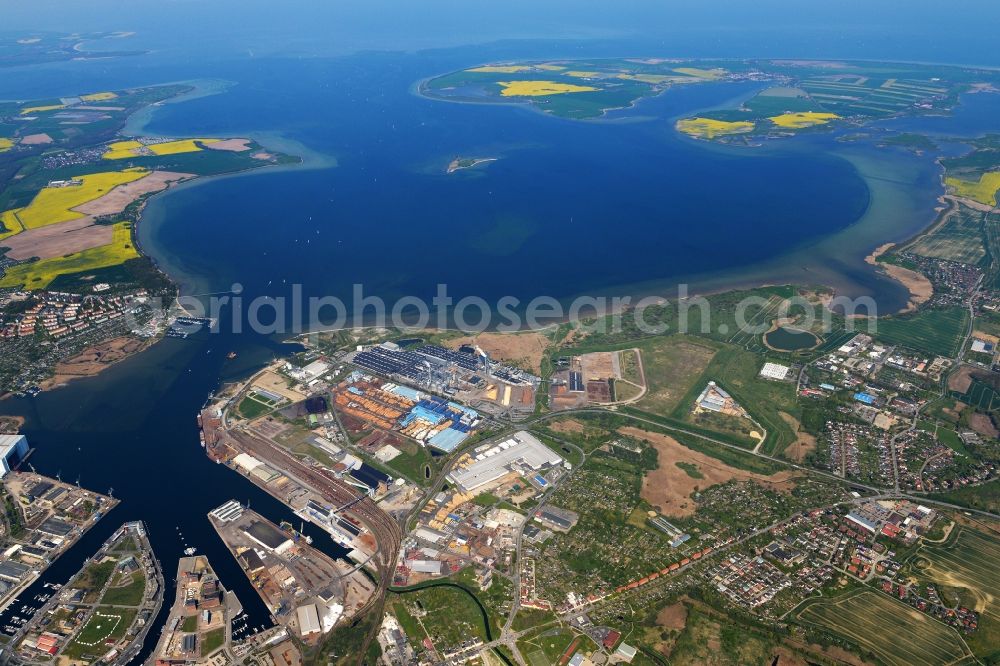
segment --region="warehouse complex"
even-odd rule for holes
[[[534,476],[541,472],[563,464],[563,458],[550,449],[530,433],[521,431],[498,443],[484,446],[474,450],[468,465],[456,467],[447,478],[466,492],[473,492],[486,486],[513,472]]]

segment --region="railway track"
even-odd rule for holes
[[[328,473],[308,465],[265,438],[245,430],[221,431],[217,442],[205,447],[207,452],[213,459],[223,457],[219,447],[227,447],[233,451],[247,453],[288,475],[297,482],[319,494],[326,501],[368,529],[375,539],[376,551],[370,561],[375,571],[377,588],[367,602],[357,610],[354,617],[358,621],[370,614],[381,617],[387,591],[393,576],[402,539],[402,528],[398,521],[384,511],[368,496],[359,499],[357,488]],[[379,627],[377,621],[366,636],[358,657],[365,654]],[[285,503],[283,499],[264,486],[265,491]]]

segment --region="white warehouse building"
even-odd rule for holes
[[[503,477],[514,469],[538,471],[563,464],[563,458],[546,446],[530,433],[519,431],[504,441],[478,449],[473,452],[473,461],[465,467],[453,470],[448,476],[449,480],[456,484],[465,492],[472,492]]]
[[[21,461],[25,457],[28,452],[27,438],[23,435],[0,435],[0,465],[0,478],[4,477],[11,471],[12,467]]]

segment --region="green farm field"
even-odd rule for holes
[[[865,650],[872,652],[883,662],[891,666],[937,666],[941,664],[975,663],[973,656],[955,630],[888,596],[870,589],[859,589],[834,599],[819,599],[802,607],[797,614],[799,621],[823,627],[843,636]]]
[[[964,308],[956,306],[922,311],[912,315],[895,316],[879,319],[876,336],[881,341],[892,344],[905,346],[924,353],[952,357],[957,354],[968,325],[968,311]]]
[[[975,609],[981,613],[978,630],[966,640],[979,658],[988,659],[991,663],[1000,656],[1000,576],[995,565],[1000,559],[1000,537],[958,525],[944,544],[925,544],[918,552],[918,568],[922,564],[921,573],[941,585],[966,589],[969,597],[975,599]]]
[[[986,250],[984,246],[984,218],[986,214],[958,203],[957,208],[947,213],[945,219],[926,234],[919,238],[906,249],[917,255],[976,265],[986,257]]]

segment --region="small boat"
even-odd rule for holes
[[[189,547],[185,549],[184,549],[183,553],[187,556],[191,556],[195,554],[198,550],[194,547]]]
[[[236,358],[238,354],[234,351],[230,351],[227,355],[227,359],[231,360]]]

